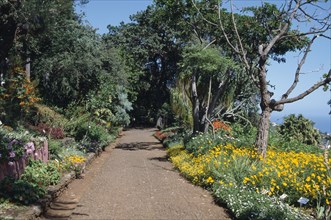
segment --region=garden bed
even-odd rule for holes
[[[28,164],[29,159],[36,160],[40,160],[46,163],[49,159],[48,144],[47,140],[46,140],[41,144],[44,145],[34,150],[34,152],[28,157],[22,157],[13,161],[8,161],[8,160],[0,162],[0,181],[4,179],[7,176],[13,177],[17,180],[23,173],[25,168]]]

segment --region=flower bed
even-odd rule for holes
[[[260,158],[253,149],[243,147],[239,148],[231,144],[221,145],[217,145],[207,151],[202,151],[196,154],[187,152],[180,143],[179,145],[173,147],[168,150],[170,158],[177,169],[186,177],[194,183],[208,188],[212,190],[216,198],[221,202],[227,204],[237,218],[245,219],[249,216],[255,216],[251,219],[266,219],[262,216],[272,217],[276,215],[283,215],[291,219],[309,219],[309,216],[302,215],[294,208],[289,206],[299,206],[300,197],[310,199],[306,205],[311,208],[318,208],[325,207],[325,210],[330,208],[331,179],[327,164],[331,164],[331,160],[323,157],[323,155],[317,155],[308,153],[284,152],[269,149],[266,159]],[[259,198],[265,202],[255,202],[256,198]]]
[[[32,134],[28,131],[21,128],[15,131],[11,128],[7,126],[2,126],[0,123],[0,181],[4,179],[6,176],[14,178],[19,179],[28,163],[29,160],[40,160],[46,163],[49,157],[48,148],[48,140],[44,137],[36,136]]]
[[[28,144],[24,145],[24,149],[25,151],[23,155],[19,158],[12,159],[10,158],[0,161],[0,181],[4,179],[6,176],[10,176],[15,178],[17,179],[21,176],[24,171],[25,167],[27,166],[28,162],[29,159],[36,160],[40,160],[46,163],[47,162],[49,157],[48,148],[48,144],[47,140],[45,140],[40,144],[43,146],[33,147],[35,146],[33,142],[28,142]],[[15,154],[10,154],[15,158]]]

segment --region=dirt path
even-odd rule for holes
[[[68,190],[53,204],[53,208],[47,213],[50,218],[61,217],[66,217],[72,219],[221,219],[230,219],[224,209],[214,204],[212,196],[206,191],[198,187],[192,185],[180,176],[178,172],[174,171],[172,164],[166,159],[166,153],[160,143],[152,136],[154,129],[133,129],[125,132],[123,137],[119,139],[115,149],[108,149],[98,158],[94,161],[87,171],[84,178],[76,180],[70,185]],[[62,215],[55,215],[62,211]]]

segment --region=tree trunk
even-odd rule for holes
[[[198,122],[200,121],[199,118],[200,118],[199,115],[200,108],[199,107],[200,105],[197,92],[196,79],[196,73],[193,73],[192,78],[192,96],[193,118],[193,134],[195,134],[199,132],[200,123]]]
[[[262,157],[265,158],[266,156],[268,141],[268,136],[270,124],[270,117],[272,110],[269,108],[267,108],[262,110],[261,117],[259,121],[258,132],[256,137],[255,146],[255,147]]]
[[[223,94],[225,90],[226,86],[224,85],[228,84],[229,80],[228,78],[227,81],[225,83],[222,81],[220,82],[217,90],[213,96],[211,99],[210,104],[209,103],[207,111],[206,116],[209,120],[210,118],[214,113],[216,107],[217,101],[219,101],[221,94]],[[209,125],[209,121],[207,120],[206,119],[204,127],[205,125],[204,131],[207,132],[208,130]],[[211,91],[211,88],[210,89]]]
[[[203,133],[207,133],[208,132],[209,122],[209,118],[210,116],[209,111],[211,95],[212,78],[210,77],[209,83],[208,96],[207,100],[207,104],[203,118],[204,119],[200,122],[202,123],[201,129]]]
[[[31,64],[30,63],[30,58],[29,56],[26,60],[25,70],[26,74],[26,78],[29,82],[30,80],[30,71],[31,73],[30,68]]]
[[[258,75],[259,83],[259,87],[261,98],[260,106],[262,111],[260,120],[259,121],[258,130],[255,143],[255,147],[262,157],[265,158],[266,156],[268,141],[268,135],[270,124],[270,116],[273,109],[270,106],[270,102],[271,94],[268,90],[268,84],[266,76],[267,71],[266,68],[267,54],[261,49],[263,49],[262,44],[259,48],[260,57],[259,62],[259,71]]]

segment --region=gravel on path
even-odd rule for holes
[[[132,129],[124,132],[123,136],[118,141],[116,147],[99,161],[94,170],[86,172],[86,180],[82,179],[75,182],[71,186],[67,195],[75,195],[78,202],[69,219],[218,219],[220,220],[231,219],[225,209],[215,204],[212,197],[209,192],[188,182],[174,169],[172,165],[167,159],[166,152],[163,147],[152,135],[156,129]],[[75,191],[73,187],[81,187],[80,192]]]

